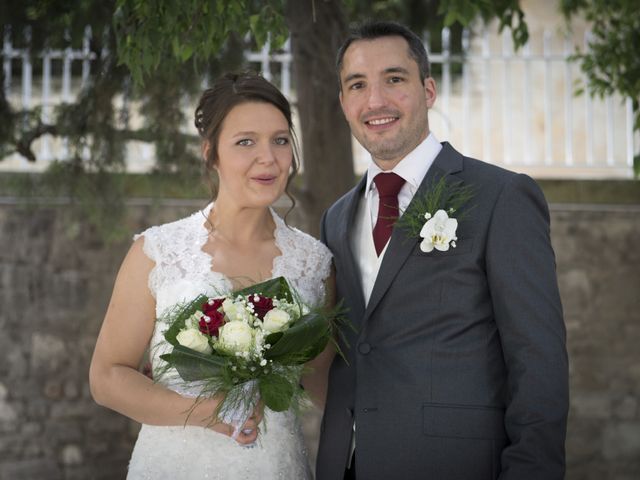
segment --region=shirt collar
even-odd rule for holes
[[[443,147],[436,138],[433,133],[429,133],[426,139],[419,144],[415,149],[408,154],[391,170],[386,172],[391,172],[395,173],[404,179],[410,186],[412,191],[416,191],[440,151]],[[384,171],[372,160],[367,171],[367,180],[365,192],[369,192],[375,185],[373,180],[377,174]]]

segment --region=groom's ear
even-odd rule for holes
[[[338,94],[340,103],[343,113],[344,113],[343,100],[342,87],[340,87],[339,96]]]
[[[437,92],[435,80],[431,77],[426,77],[424,80],[424,86],[425,100],[427,108],[431,109],[435,103],[437,96]]]

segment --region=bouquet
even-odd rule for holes
[[[333,335],[335,325],[340,318],[339,309],[331,311],[309,309],[283,277],[277,277],[225,296],[211,297],[201,295],[188,303],[175,306],[162,319],[170,325],[163,337],[174,347],[171,352],[160,356],[167,363],[166,368],[175,368],[184,382],[200,382],[202,386],[201,399],[221,394],[223,398],[213,416],[234,427],[233,438],[237,436],[260,398],[271,410],[279,412],[298,407],[305,394],[298,383],[304,364],[322,352]]]

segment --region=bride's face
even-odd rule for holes
[[[280,197],[285,189],[293,157],[292,145],[288,125],[285,117],[274,105],[262,102],[247,102],[236,106],[228,113],[222,125],[217,148],[218,158],[216,167],[219,177],[219,187],[218,200],[225,198],[246,207],[261,207],[270,205]]]

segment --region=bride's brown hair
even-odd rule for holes
[[[208,155],[205,159],[206,177],[209,184],[213,201],[217,195],[217,185],[211,180],[211,174],[215,172],[214,168],[218,161],[218,143],[223,121],[231,110],[238,105],[249,102],[263,102],[274,106],[282,113],[287,122],[292,144],[292,162],[291,171],[288,177],[285,192],[293,204],[287,214],[293,209],[296,203],[294,198],[289,191],[290,183],[297,173],[299,168],[297,143],[292,121],[291,108],[287,99],[275,86],[258,74],[247,72],[241,73],[228,73],[219,78],[212,87],[204,91],[195,110],[195,125],[201,138],[209,143]]]

